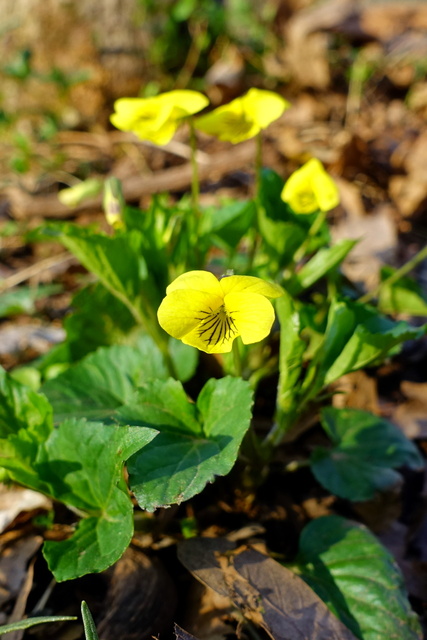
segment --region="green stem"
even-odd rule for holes
[[[287,410],[283,410],[279,407],[276,414],[276,419],[274,424],[262,443],[262,447],[266,453],[264,455],[270,458],[272,455],[275,448],[280,445],[285,435],[291,430],[295,423],[298,415],[297,407],[294,405]]]
[[[192,171],[191,184],[191,191],[193,211],[196,218],[200,217],[199,202],[200,188],[199,183],[197,159],[197,141],[193,118],[189,118],[190,130],[190,146],[191,154],[190,158]]]
[[[260,214],[261,204],[261,199],[260,195],[262,178],[262,130],[256,136],[255,167],[255,187],[254,198],[257,214],[257,219]],[[248,252],[248,271],[251,270],[254,262],[260,241],[260,236],[258,230],[258,222],[254,226],[254,232],[252,240],[252,244]]]
[[[309,460],[294,460],[290,462],[285,466],[285,471],[288,472],[294,472],[300,469],[301,468],[309,467],[311,463],[310,462]]]
[[[263,143],[262,134],[261,130],[256,137],[256,144],[255,167],[255,200],[258,204],[260,197],[261,180],[262,166],[262,141]]]
[[[384,280],[375,288],[361,297],[358,301],[361,303],[366,303],[378,296],[381,290],[385,285],[389,286],[393,284],[410,272],[414,267],[427,258],[427,246],[426,246],[407,262],[390,276]]]
[[[235,377],[242,377],[242,373],[243,369],[242,365],[242,361],[238,343],[237,340],[234,340],[232,346],[234,365]]]
[[[308,231],[307,236],[304,241],[300,246],[295,253],[293,257],[293,263],[296,264],[302,260],[306,254],[310,240],[317,234],[325,220],[327,215],[327,211],[321,211],[317,215]]]
[[[200,218],[201,218],[199,200],[200,190],[199,183],[197,157],[197,141],[193,118],[189,118],[190,134],[190,160],[192,172],[191,179],[191,194],[192,210],[191,215],[186,216],[184,222],[184,232],[186,235],[186,247],[185,270],[201,268],[201,264],[198,233]]]

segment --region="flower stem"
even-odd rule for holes
[[[304,257],[307,251],[310,240],[317,234],[325,220],[326,219],[327,211],[321,211],[315,218],[311,226],[308,231],[307,235],[304,241],[296,251],[294,255],[293,260],[294,264],[300,262]]]
[[[198,173],[197,156],[197,141],[193,118],[189,118],[190,132],[190,144],[191,156],[190,158],[192,171],[191,184],[191,191],[193,211],[196,218],[200,217],[199,202],[199,198],[200,190]]]
[[[390,276],[381,282],[378,286],[359,298],[358,302],[362,303],[366,303],[378,296],[384,286],[389,286],[393,284],[410,272],[416,266],[425,259],[427,258],[427,246],[421,250],[412,258]]]
[[[258,203],[260,196],[261,181],[262,165],[262,131],[260,130],[256,137],[256,144],[255,167],[255,199]]]
[[[243,372],[242,361],[238,343],[237,340],[234,340],[232,346],[234,365],[235,376],[238,377],[242,377],[242,370]]]
[[[262,130],[256,136],[255,167],[255,185],[254,200],[258,219],[261,207],[261,197],[260,197],[262,177]],[[258,222],[256,222],[252,239],[252,244],[248,253],[248,271],[251,271],[256,255],[260,240],[258,229]]]
[[[310,465],[310,460],[294,460],[285,465],[285,471],[287,472],[294,472],[302,468],[311,466]]]

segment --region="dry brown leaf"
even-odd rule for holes
[[[328,36],[323,33],[318,33],[322,30],[329,30],[348,18],[353,12],[352,3],[348,0],[332,0],[298,12],[287,22],[284,35],[286,43],[286,49],[284,55],[285,61],[288,66],[293,78],[302,86],[324,89],[330,84],[330,74],[328,56]]]
[[[42,536],[30,536],[19,540],[3,549],[0,559],[0,605],[18,596],[26,577],[28,561],[33,557],[40,547],[43,541]]]
[[[18,487],[10,487],[0,484],[0,533],[4,531],[14,520],[18,515],[24,511],[33,511],[39,509],[44,509],[47,511],[52,508],[52,501],[42,494],[32,490]]]
[[[398,405],[391,418],[402,430],[409,439],[418,438],[427,439],[427,383],[418,383],[407,381],[401,382],[401,390],[408,400]]]
[[[397,243],[397,235],[395,225],[393,221],[393,209],[386,204],[378,206],[370,215],[359,216],[356,209],[350,208],[346,210],[346,216],[332,228],[332,236],[335,242],[342,239],[350,238],[359,239],[358,243],[352,250],[344,262],[342,268],[345,275],[351,280],[362,282],[368,290],[378,284],[380,267],[385,263],[392,264]]]
[[[333,406],[340,409],[347,407],[369,411],[375,414],[379,414],[377,386],[377,380],[369,376],[362,370],[347,374],[334,383],[332,387],[334,393],[333,400]]]
[[[183,629],[178,625],[175,622],[174,628],[174,632],[176,640],[197,640],[197,638]]]
[[[355,640],[353,635],[329,610],[325,604],[300,577],[267,556],[246,547],[235,549],[233,544],[225,539],[199,538],[185,541],[178,548],[179,559],[198,580],[220,593],[230,598],[235,606],[239,608],[247,619],[260,626],[275,640]]]
[[[216,591],[207,587],[195,580],[190,589],[186,603],[186,609],[183,621],[186,627],[199,638],[203,640],[222,640],[233,634],[234,628],[234,609],[229,598],[220,594]]]
[[[384,42],[388,41],[400,34],[402,34],[410,30],[422,30],[427,29],[427,6],[422,2],[415,0],[407,2],[391,2],[389,0],[373,5],[365,5],[362,10],[360,16],[360,25],[363,31],[368,35]]]

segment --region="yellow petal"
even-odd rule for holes
[[[231,351],[233,341],[239,334],[234,324],[226,316],[224,312],[220,312],[219,317],[213,317],[209,319],[209,324],[201,325],[198,326],[182,338],[182,342],[195,347],[198,349],[207,353],[227,353]]]
[[[209,102],[205,96],[195,91],[178,90],[169,92],[150,98],[121,98],[114,103],[115,113],[111,115],[110,120],[114,126],[121,130],[131,131],[141,139],[150,141],[158,145],[165,145],[171,140],[183,118],[199,111],[205,107]]]
[[[160,146],[167,144],[173,137],[179,125],[178,121],[171,119],[159,124],[153,125],[145,123],[139,123],[132,128],[132,132],[138,137],[143,140],[146,140]]]
[[[264,129],[281,116],[286,109],[290,107],[290,103],[274,92],[252,88],[248,92],[242,99],[244,105],[244,109],[247,119],[257,124],[260,128]]]
[[[162,94],[158,97],[164,104],[168,105],[173,109],[172,116],[175,118],[181,118],[187,115],[191,115],[200,111],[206,107],[209,103],[208,98],[202,94],[198,92],[190,90],[174,90]]]
[[[223,277],[219,282],[224,295],[231,293],[244,292],[260,294],[270,298],[275,298],[283,295],[283,289],[277,284],[267,282],[259,278],[251,276],[240,276],[236,275]]]
[[[319,207],[320,211],[329,211],[337,206],[340,202],[339,193],[336,184],[326,171],[322,170],[321,172],[317,172],[312,178],[312,185]]]
[[[245,345],[257,342],[266,337],[270,332],[275,317],[273,307],[269,300],[261,294],[244,292],[231,293],[227,295],[224,300],[226,312],[232,319]]]
[[[223,298],[223,291],[217,278],[210,272],[202,270],[194,270],[189,272],[188,272],[181,275],[177,278],[168,286],[166,291],[168,295],[173,291],[180,289],[186,289],[199,291],[207,293]]]
[[[309,214],[318,210],[318,203],[308,175],[300,169],[291,174],[284,186],[281,195],[281,199],[288,204],[295,213],[304,214]]]
[[[115,112],[110,117],[112,124],[121,130],[130,131],[134,126],[140,122],[150,123],[150,127],[156,124],[161,125],[167,118],[170,110],[159,104],[158,99],[154,98],[143,99],[141,98],[121,98],[114,103]]]
[[[313,158],[292,174],[286,182],[282,191],[281,198],[290,205],[294,212],[304,214],[309,214],[319,210],[323,211],[327,211],[335,207],[339,202],[339,196],[337,188],[334,182],[324,169],[319,160]]]
[[[228,104],[220,107],[205,116],[196,119],[195,126],[199,129],[222,140],[237,143],[257,135],[261,129],[265,128],[276,119],[291,105],[276,93],[253,88],[247,94],[232,101]]]
[[[206,292],[189,289],[177,289],[170,292],[163,300],[157,312],[158,320],[161,327],[174,338],[182,339],[185,343],[192,344],[185,341],[186,336],[201,324],[206,316],[216,310],[223,305],[223,298]]]
[[[255,136],[260,130],[259,126],[251,120],[247,119],[243,106],[242,98],[238,98],[227,105],[221,106],[208,114],[200,117],[195,120],[195,127],[210,135],[213,135],[221,140],[231,142],[235,144]]]

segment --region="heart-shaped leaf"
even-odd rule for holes
[[[312,452],[311,467],[314,475],[321,484],[335,495],[355,501],[367,500],[373,497],[377,491],[387,490],[400,481],[400,475],[394,469],[404,465],[416,469],[423,468],[423,460],[416,447],[400,430],[387,420],[365,411],[353,409],[338,409],[329,407],[322,410],[321,415],[322,425],[334,444],[331,449],[318,447]]]
[[[361,640],[382,640],[386,638],[398,640],[420,640],[421,630],[416,614],[410,608],[402,576],[392,556],[366,527],[335,515],[318,518],[305,527],[300,538],[298,564],[302,577],[349,629]]]
[[[154,381],[146,383],[136,394],[132,402],[118,411],[117,416],[121,422],[152,427],[160,432],[155,441],[133,456],[128,462],[130,485],[141,507],[151,511],[158,507],[182,502],[197,494],[217,475],[226,475],[231,469],[237,457],[240,444],[250,424],[252,395],[249,384],[240,379],[227,377],[219,380],[211,379],[203,388],[195,405],[188,400],[181,384],[171,379],[166,382]]]

